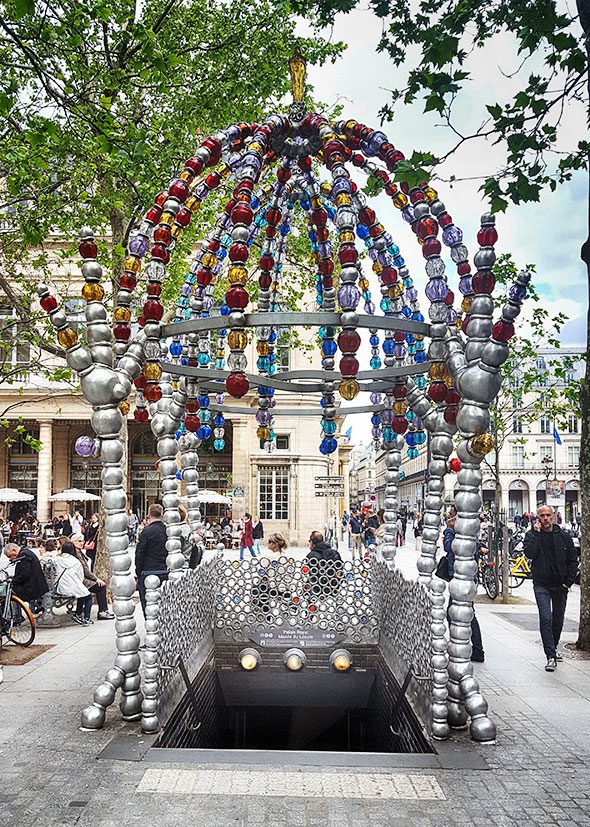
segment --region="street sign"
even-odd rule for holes
[[[300,647],[305,649],[314,648],[333,647],[343,639],[344,635],[340,632],[332,629],[302,628],[292,628],[272,629],[258,628],[251,631],[250,640],[262,647],[278,646],[283,647]]]
[[[315,491],[315,497],[327,497],[344,498],[344,491]]]
[[[333,489],[344,490],[344,486],[339,483],[315,483],[313,488],[320,489]]]
[[[337,482],[344,486],[344,476],[333,475],[331,476],[315,476],[314,478],[316,482]]]

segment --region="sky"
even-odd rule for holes
[[[561,311],[569,319],[562,331],[562,346],[586,344],[587,283],[585,267],[580,258],[580,249],[587,235],[588,179],[583,171],[552,193],[547,189],[539,203],[509,207],[506,213],[497,215],[498,240],[496,254],[510,252],[519,268],[531,263],[536,266],[535,286],[551,316]],[[349,46],[336,64],[322,67],[308,67],[308,78],[314,89],[315,97],[331,109],[337,103],[343,107],[342,118],[353,118],[386,133],[393,144],[408,156],[416,149],[443,155],[455,142],[454,136],[433,113],[423,114],[423,101],[397,108],[393,122],[381,125],[378,112],[389,99],[388,89],[403,85],[404,69],[395,67],[385,55],[376,53],[381,24],[369,10],[355,10],[349,14],[338,16],[331,33],[332,39],[346,42]],[[529,64],[519,73],[520,58],[516,57],[512,36],[504,34],[493,39],[488,47],[478,51],[469,64],[472,76],[455,109],[457,123],[465,134],[478,127],[486,115],[485,104],[509,99],[534,67]],[[477,248],[475,240],[480,216],[489,208],[478,189],[481,181],[477,179],[492,173],[503,163],[503,150],[483,140],[466,142],[440,169],[441,178],[461,177],[471,179],[450,184],[439,181],[433,184],[457,224],[464,232],[464,239],[472,256]],[[400,247],[421,294],[425,285],[424,262],[413,234],[386,196],[379,196],[371,204]],[[572,138],[587,134],[583,105],[572,104],[565,113],[563,135],[574,145]],[[369,442],[367,416],[348,416],[345,429],[352,425],[354,442]],[[447,265],[447,273],[451,287],[456,286],[456,272]],[[301,32],[309,33],[304,23],[300,25]]]

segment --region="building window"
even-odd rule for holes
[[[548,459],[553,460],[553,449],[551,445],[539,445],[539,458],[541,462]]]
[[[545,416],[541,416],[541,434],[548,434],[551,432],[550,427],[550,420],[549,416],[543,415]]]
[[[522,418],[518,416],[513,416],[513,433],[516,434],[522,434]]]
[[[157,456],[157,441],[151,429],[145,430],[136,437],[133,443],[133,455],[150,456]]]
[[[19,464],[10,462],[8,478],[9,487],[17,489],[22,492],[30,494],[36,499],[37,491],[38,469],[37,464]]]
[[[27,326],[17,320],[14,308],[8,302],[2,301],[0,305],[0,351],[2,362],[17,365],[28,364],[31,359],[31,344],[25,337]]]
[[[276,357],[276,362],[275,362],[278,372],[287,372],[290,368],[290,356],[291,348],[289,343],[285,341],[277,344],[275,349]]]
[[[289,466],[269,466],[260,468],[259,475],[259,495],[261,520],[278,520],[287,521],[289,516]]]
[[[276,446],[277,450],[289,450],[290,445],[289,440],[290,440],[289,435],[285,435],[277,434],[276,437]]]
[[[575,370],[572,368],[568,368],[565,373],[565,382],[568,384],[573,383],[575,380]]]
[[[522,409],[522,394],[519,392],[512,394],[512,405],[514,411]]]
[[[580,463],[580,446],[567,446],[567,456],[568,466],[574,467],[578,467]]]
[[[524,468],[524,446],[520,445],[511,445],[512,463],[512,467],[517,468]]]
[[[546,362],[544,358],[545,357],[539,356],[536,361],[536,365],[538,370],[546,371]]]
[[[568,432],[571,434],[578,434],[578,418],[574,416],[570,415],[568,418]]]

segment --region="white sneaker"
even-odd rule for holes
[[[549,658],[545,667],[545,671],[551,672],[555,671],[557,664],[556,659],[554,658]]]

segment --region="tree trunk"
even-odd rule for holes
[[[589,235],[581,250],[581,257],[587,266],[589,291],[589,302],[587,320],[587,334],[586,367],[580,395],[580,404],[582,424],[580,459],[580,477],[582,524],[580,543],[581,565],[581,582],[579,632],[577,648],[590,652],[590,507],[590,435],[590,369],[588,363],[588,357],[590,353],[590,155],[587,165],[589,178],[588,203],[587,201]],[[581,26],[585,34],[588,72],[587,83],[590,97],[590,0],[576,0]]]

